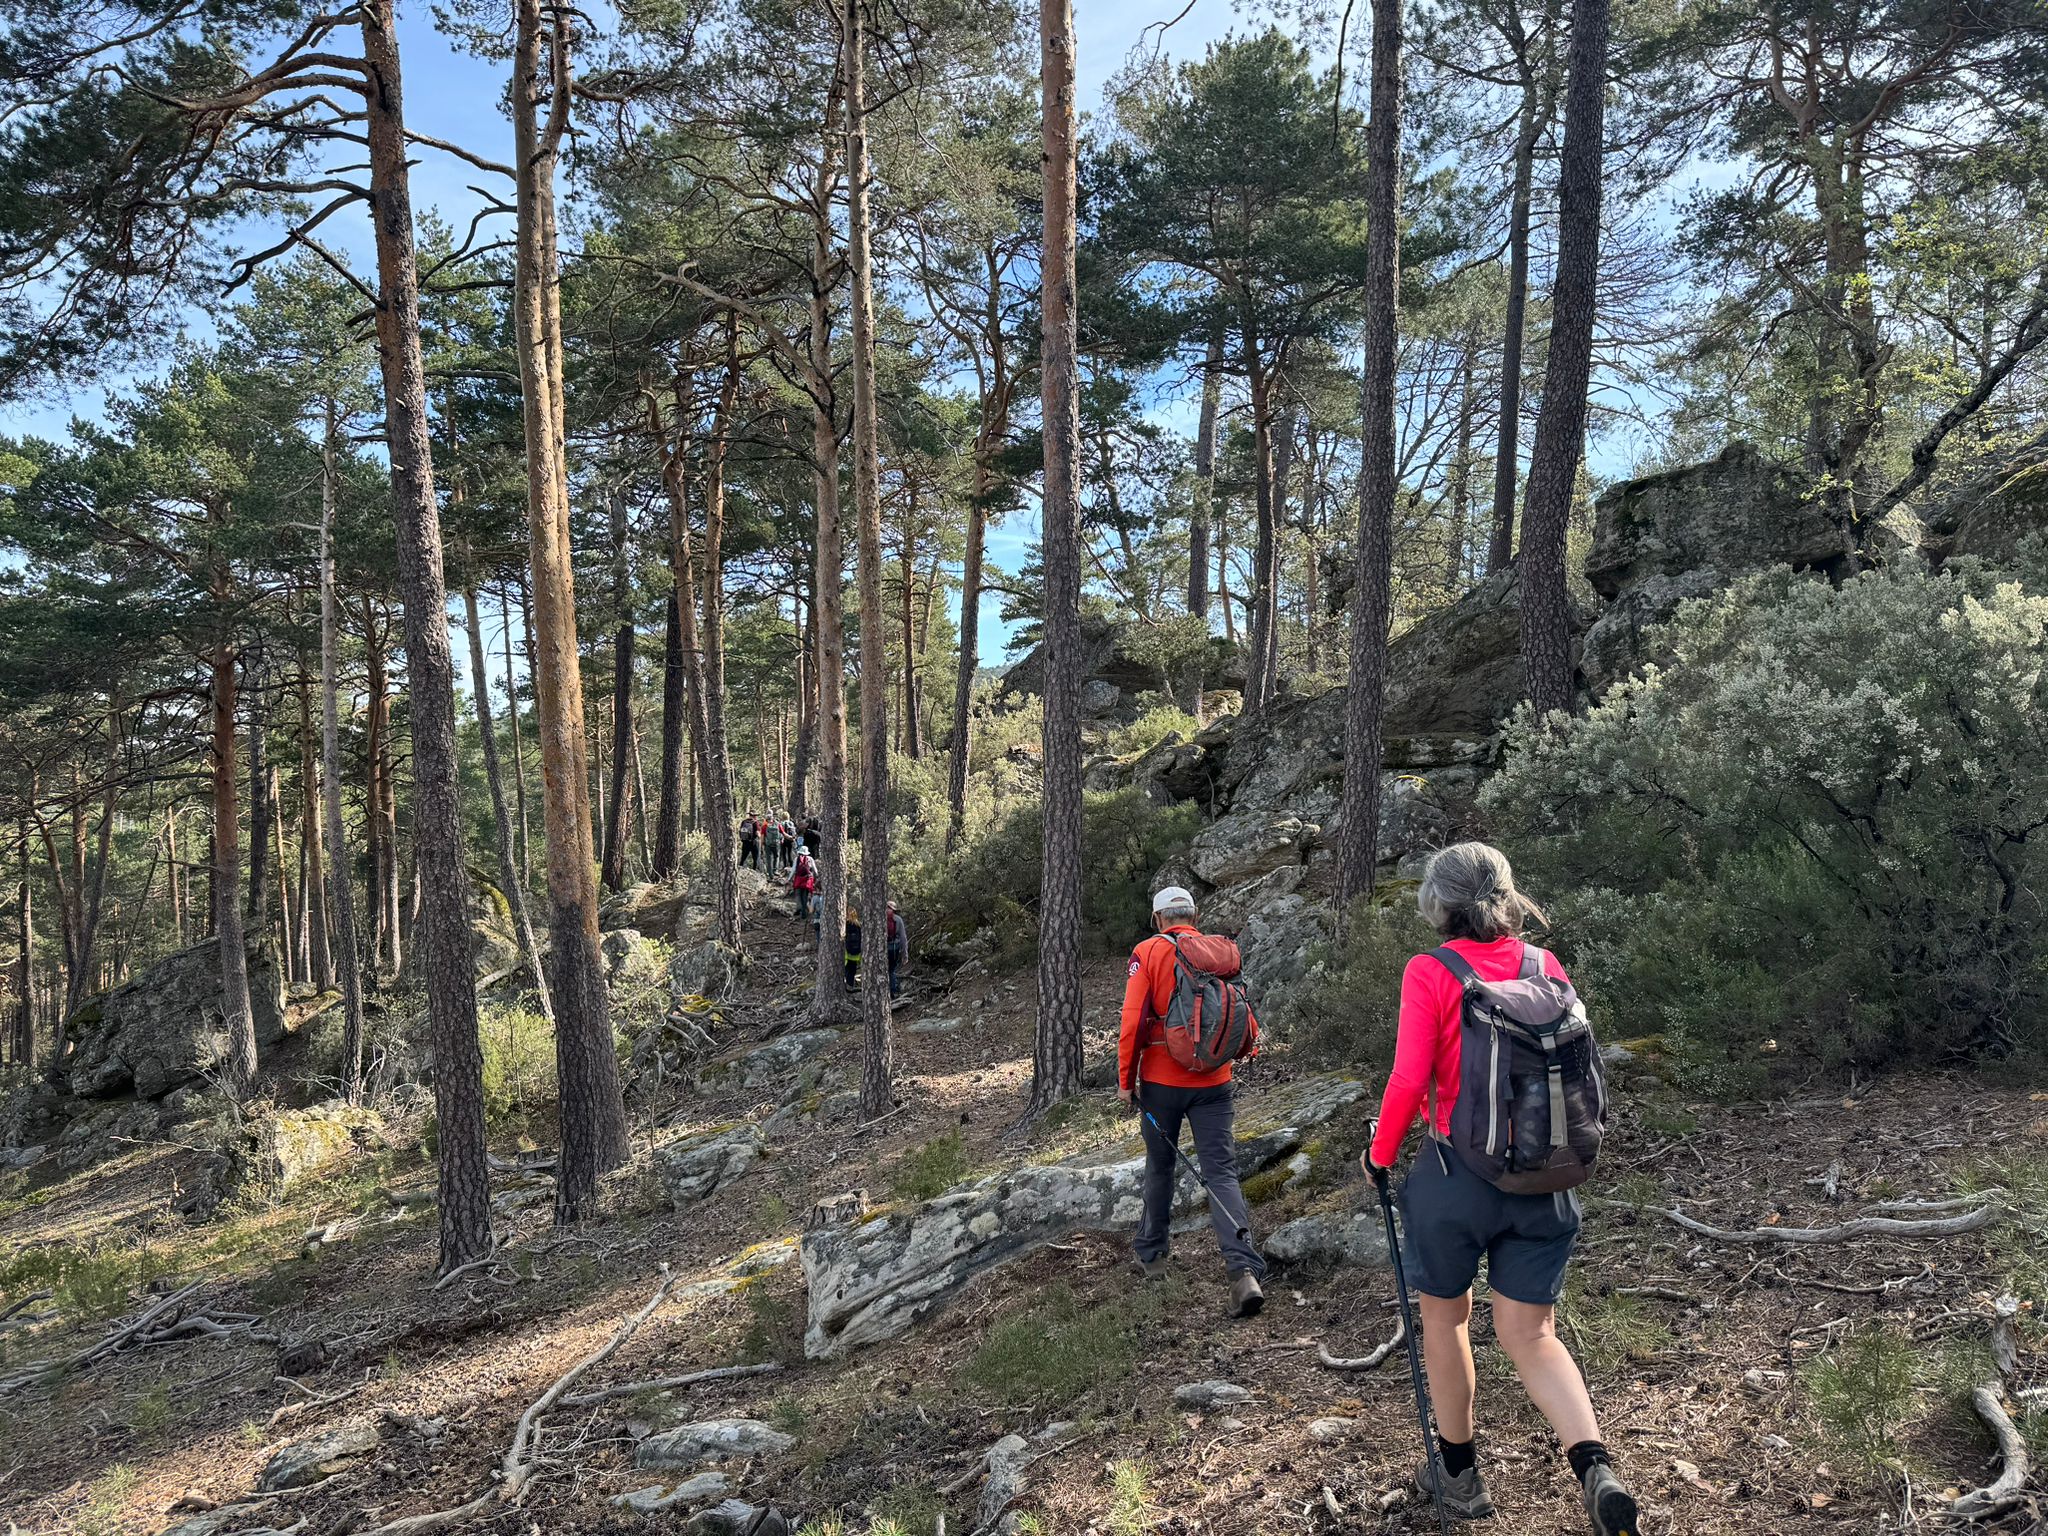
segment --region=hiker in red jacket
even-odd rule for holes
[[[1154,895],[1152,924],[1155,932],[1132,950],[1122,1011],[1119,1053],[1119,1098],[1158,1122],[1157,1129],[1141,1119],[1147,1154],[1143,1191],[1143,1210],[1135,1241],[1136,1268],[1146,1279],[1164,1279],[1177,1170],[1175,1148],[1183,1119],[1191,1125],[1202,1177],[1209,1190],[1211,1220],[1232,1282],[1231,1309],[1237,1316],[1255,1316],[1263,1307],[1264,1260],[1249,1240],[1249,1215],[1236,1172],[1232,1067],[1228,1061],[1210,1072],[1190,1072],[1171,1057],[1157,1030],[1175,995],[1176,938],[1199,935],[1195,902],[1185,889],[1170,885]]]
[[[1469,1333],[1475,1275],[1486,1261],[1493,1333],[1515,1367],[1533,1403],[1548,1419],[1579,1481],[1594,1536],[1639,1536],[1637,1505],[1613,1469],[1581,1372],[1554,1330],[1554,1309],[1581,1223],[1577,1194],[1505,1193],[1474,1170],[1448,1141],[1461,1081],[1465,984],[1435,955],[1411,958],[1404,973],[1394,1063],[1364,1163],[1377,1181],[1388,1177],[1410,1130],[1427,1112],[1434,1124],[1400,1191],[1406,1275],[1420,1302],[1423,1353],[1436,1416],[1439,1458],[1426,1462],[1416,1481],[1429,1494],[1441,1459],[1445,1507],[1459,1518],[1481,1518],[1494,1512],[1475,1457],[1475,1372]],[[1418,905],[1452,952],[1484,982],[1507,982],[1535,964],[1563,979],[1555,958],[1518,937],[1526,919],[1543,920],[1539,909],[1515,888],[1510,863],[1497,849],[1476,841],[1443,849],[1431,859],[1418,892]]]
[[[818,883],[818,875],[815,862],[807,851],[798,851],[789,884],[795,893],[795,916],[800,919],[808,919],[811,913],[811,905]]]

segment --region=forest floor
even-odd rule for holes
[[[523,1411],[650,1297],[664,1263],[682,1282],[621,1350],[578,1384],[579,1391],[734,1363],[777,1363],[775,1372],[553,1409],[540,1423],[536,1477],[521,1502],[469,1527],[503,1533],[604,1531],[682,1523],[677,1513],[638,1517],[611,1501],[658,1478],[631,1465],[636,1430],[702,1418],[757,1416],[796,1436],[795,1451],[728,1469],[736,1494],[834,1530],[973,1531],[983,1453],[1000,1436],[1069,1423],[1016,1504],[1030,1530],[1110,1536],[1434,1530],[1434,1514],[1401,1493],[1418,1457],[1414,1409],[1401,1354],[1371,1373],[1325,1369],[1313,1345],[1355,1357],[1391,1336],[1394,1287],[1386,1267],[1275,1273],[1261,1318],[1226,1321],[1224,1275],[1206,1230],[1180,1238],[1166,1285],[1136,1282],[1124,1234],[1079,1234],[992,1273],[907,1336],[823,1363],[803,1359],[804,1280],[794,1259],[734,1290],[726,1272],[755,1245],[795,1240],[813,1203],[856,1187],[898,1192],[1132,1136],[1105,1094],[1019,1130],[1030,1075],[1031,979],[918,976],[899,1019],[967,1016],[956,1033],[898,1033],[898,1112],[868,1127],[821,1121],[705,1203],[671,1213],[649,1174],[624,1176],[611,1219],[563,1239],[541,1203],[503,1224],[506,1266],[435,1288],[432,1205],[396,1205],[385,1192],[431,1189],[431,1168],[413,1150],[389,1154],[284,1205],[191,1222],[175,1212],[200,1154],[171,1145],[136,1146],[81,1172],[0,1174],[0,1264],[38,1244],[154,1254],[158,1293],[197,1279],[210,1314],[256,1313],[264,1333],[323,1342],[324,1360],[286,1382],[275,1346],[230,1333],[123,1352],[0,1397],[0,1519],[20,1532],[157,1533],[196,1508],[246,1499],[275,1448],[317,1432],[381,1422],[380,1445],[314,1488],[241,1505],[217,1529],[329,1536],[472,1499],[487,1486]],[[1988,1378],[1991,1297],[2041,1297],[2048,1096],[1967,1076],[1919,1077],[1736,1107],[1686,1103],[1641,1067],[1621,1079],[1620,1129],[1595,1184],[1562,1328],[1590,1375],[1617,1460],[1645,1498],[1651,1534],[1886,1530],[1997,1474],[1991,1440],[1969,1411],[1969,1387]],[[1490,1338],[1483,1303],[1476,1315],[1484,1467],[1505,1534],[1559,1536],[1585,1528],[1564,1462]],[[1668,1206],[1725,1228],[1830,1226],[1878,1202],[1941,1199],[2018,1181],[2013,1219],[1942,1240],[1735,1244],[1681,1231]],[[736,1045],[786,1021],[807,981],[807,935],[781,911],[755,911],[749,937],[759,956],[745,997],[726,1011]],[[1258,1208],[1257,1227],[1370,1198],[1353,1162],[1365,1125],[1363,1104],[1338,1125],[1317,1179]],[[122,1290],[97,1312],[0,1335],[0,1373],[89,1344],[137,1304]],[[1904,1384],[1860,1386],[1825,1368],[1878,1331],[1905,1349]],[[714,1125],[772,1108],[774,1091],[678,1096],[679,1126]],[[1124,965],[1112,956],[1090,968],[1091,1048],[1112,1040]],[[1246,1386],[1251,1398],[1207,1417],[1176,1408],[1174,1387],[1214,1377]],[[2022,1325],[2017,1383],[2048,1378],[2041,1331]],[[303,1248],[309,1227],[366,1215],[343,1240]],[[2039,1502],[1977,1530],[2037,1531]],[[1253,1090],[1292,1071],[1282,1053],[1250,1069]],[[437,1436],[381,1416],[445,1419]],[[857,1079],[855,1031],[836,1062]],[[2040,1414],[2024,1426],[2041,1452]]]

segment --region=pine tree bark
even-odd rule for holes
[[[1374,0],[1370,99],[1365,358],[1361,397],[1363,448],[1359,496],[1358,563],[1354,588],[1346,726],[1343,825],[1336,873],[1339,922],[1347,919],[1352,903],[1372,895],[1377,864],[1382,778],[1384,688],[1391,602],[1391,556],[1398,469],[1396,454],[1396,347],[1400,277],[1401,126],[1403,53],[1402,0]]]
[[[1249,640],[1250,646],[1244,712],[1248,716],[1261,712],[1272,699],[1273,680],[1268,671],[1275,596],[1275,553],[1274,446],[1272,428],[1272,380],[1247,313],[1242,361],[1248,374],[1252,431],[1255,524]]]
[[[324,784],[317,763],[309,685],[302,676],[298,690],[300,722],[300,781],[302,801],[301,845],[304,888],[301,904],[308,976],[317,992],[327,992],[335,987],[334,961],[330,944],[328,904],[325,892],[325,855],[320,807]]]
[[[651,861],[652,878],[662,882],[673,878],[681,868],[683,844],[683,780],[686,733],[685,712],[688,707],[682,627],[682,603],[688,589],[683,583],[680,563],[676,557],[678,542],[671,530],[671,573],[675,583],[666,607],[658,816]]]
[[[800,820],[809,812],[810,779],[814,757],[818,702],[816,669],[812,663],[816,650],[816,603],[800,601],[795,667],[798,679],[798,700],[795,747],[791,769],[789,801],[791,813]],[[811,571],[805,574],[806,585],[812,581]]]
[[[853,433],[861,634],[876,641],[862,646],[860,667],[862,759],[862,911],[865,957],[861,972],[864,1044],[860,1107],[863,1119],[875,1119],[892,1108],[893,1052],[886,954],[886,924],[890,830],[888,818],[889,740],[886,712],[887,663],[879,642],[887,622],[883,598],[879,465],[871,245],[868,200],[870,170],[866,129],[862,0],[845,0],[843,7],[844,74],[853,396]]]
[[[557,1016],[557,1069],[562,1143],[555,1214],[559,1225],[596,1215],[599,1176],[624,1161],[630,1151],[600,956],[580,663],[577,646],[568,503],[554,186],[570,93],[567,13],[555,9],[544,19],[539,0],[516,0],[513,104],[517,209],[514,308],[526,438],[538,728],[542,749],[550,943],[550,987]]]
[[[830,296],[835,280],[831,214],[838,167],[833,154],[833,118],[843,77],[834,90],[821,140],[811,208],[813,235],[808,351],[813,412],[814,566],[813,570],[817,693],[816,742],[820,831],[818,913],[811,1021],[822,1027],[844,1018],[843,941],[847,904],[848,787],[844,661],[844,552],[840,500],[840,454],[831,353]]]
[[[1206,621],[1210,612],[1209,560],[1218,422],[1221,400],[1224,337],[1220,325],[1210,336],[1204,364],[1202,394],[1196,434],[1194,506],[1190,515],[1188,613]],[[1200,677],[1197,673],[1195,712],[1199,712]]]
[[[480,613],[474,581],[464,583],[463,594],[473,693],[486,780],[492,805],[494,829],[493,849],[517,939],[532,970],[540,1012],[552,1027],[554,1015],[543,959],[532,922],[526,896],[514,865],[514,845],[491,709]]]
[[[213,920],[222,978],[222,1010],[228,1045],[227,1086],[235,1097],[245,1096],[251,1089],[257,1067],[257,1048],[248,973],[240,889],[239,824],[236,739],[237,655],[231,640],[224,634],[216,643],[211,659],[212,793],[213,823],[211,886]],[[225,577],[216,580],[216,589],[224,591]]]
[[[343,1075],[349,1102],[360,1103],[363,1090],[364,1005],[361,948],[353,888],[346,859],[339,855],[345,845],[339,736],[339,609],[333,546],[336,485],[335,466],[338,426],[335,408],[328,403],[322,458],[322,505],[320,543],[321,648],[321,812],[328,844],[337,852],[328,865],[329,906],[333,959],[343,1004]]]
[[[1542,106],[1541,83],[1525,61],[1522,95],[1514,153],[1509,232],[1509,267],[1503,330],[1501,389],[1496,449],[1493,506],[1488,553],[1488,573],[1503,568],[1513,559],[1515,510],[1519,473],[1519,435],[1523,394],[1523,354],[1525,338],[1535,149],[1547,116]]]
[[[370,854],[371,944],[372,970],[396,977],[402,957],[398,918],[398,880],[394,797],[390,787],[390,697],[384,639],[379,631],[370,597],[365,596],[362,603],[367,667],[367,706],[365,756],[368,778],[366,833]]]
[[[273,812],[269,794],[268,731],[268,702],[265,660],[260,649],[244,653],[245,691],[247,702],[248,764],[250,805],[247,916],[259,946],[268,942],[269,916],[269,858]]]
[[[1540,714],[1572,709],[1575,693],[1565,561],[1569,514],[1584,444],[1596,303],[1609,10],[1608,0],[1573,0],[1560,172],[1560,228],[1543,412],[1539,415],[1524,509],[1520,564],[1522,569],[1522,647],[1530,700]]]
[[[1042,558],[1045,576],[1045,689],[1042,732],[1043,822],[1038,999],[1030,1112],[1036,1114],[1080,1090],[1082,1058],[1081,917],[1082,778],[1079,722],[1081,545],[1078,466],[1079,424],[1077,393],[1075,51],[1071,0],[1040,0],[1044,233],[1042,258],[1041,377],[1044,462]]]
[[[431,1022],[439,1172],[440,1262],[443,1272],[483,1256],[491,1247],[487,1155],[469,891],[462,853],[453,664],[448,635],[439,514],[434,489],[420,329],[418,278],[393,0],[369,0],[361,13],[368,88],[366,123],[379,290],[376,317],[408,671],[413,776],[412,829],[419,902],[418,942]]]
[[[714,887],[721,941],[736,951],[742,942],[733,775],[725,710],[723,540],[726,495],[725,464],[741,372],[735,319],[728,315],[725,335],[726,366],[714,411],[704,468],[705,558],[699,581],[703,651],[703,701],[707,745],[701,763],[710,840],[713,848]]]
[[[16,1060],[23,1063],[32,1063],[34,1055],[34,954],[35,946],[30,838],[27,818],[23,816],[17,820],[18,876],[16,896],[17,990],[19,1005],[16,1027]],[[28,797],[33,798],[34,788],[31,780]]]
[[[514,578],[500,595],[508,713],[513,757],[519,875],[524,889],[532,890],[531,846],[526,757],[523,744],[518,690],[514,682],[511,607],[511,587],[518,588],[522,621],[522,651],[529,680],[534,677],[534,647],[532,641],[531,611],[524,578]]]
[[[631,617],[631,585],[624,500],[620,488],[613,485],[608,494],[608,512],[613,549],[613,600],[618,621],[614,639],[614,678],[611,733],[610,796],[602,841],[601,876],[604,888],[615,893],[624,888],[627,862],[627,822],[631,811],[633,785],[629,775],[633,738],[632,699],[635,635]]]
[[[657,415],[650,411],[652,427],[663,455],[662,476],[670,507],[670,556],[672,577],[681,602],[671,610],[678,626],[678,648],[682,670],[689,751],[697,769],[693,785],[704,782],[708,771],[709,745],[702,648],[698,624],[696,572],[688,510],[687,404],[681,380],[677,384],[678,423],[672,440],[665,432]],[[713,889],[736,883],[736,870],[720,871],[720,859],[737,861],[729,828],[722,847],[716,835],[708,835]]]
[[[184,948],[189,941],[189,921],[187,905],[185,870],[179,856],[177,837],[178,808],[175,804],[167,809],[165,823],[165,843],[166,857],[170,870],[169,890],[172,907],[172,919],[177,948]]]

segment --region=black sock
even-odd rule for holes
[[[1599,1464],[1612,1464],[1610,1455],[1603,1442],[1596,1440],[1586,1440],[1567,1448],[1568,1460],[1576,1477],[1583,1483],[1592,1467]]]
[[[1438,1441],[1439,1455],[1447,1477],[1456,1477],[1473,1468],[1476,1463],[1475,1441],[1452,1442],[1439,1434]]]

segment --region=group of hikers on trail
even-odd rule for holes
[[[822,846],[822,827],[818,818],[812,816],[800,826],[789,813],[771,810],[762,816],[750,811],[740,821],[738,832],[740,866],[751,866],[767,875],[784,875],[792,873],[800,855],[808,853],[814,861]]]
[[[1405,1338],[1426,1454],[1415,1480],[1443,1523],[1495,1513],[1476,1455],[1475,1370],[1470,1337],[1474,1282],[1485,1261],[1493,1333],[1564,1449],[1595,1536],[1639,1536],[1638,1507],[1613,1467],[1580,1370],[1555,1331],[1555,1309],[1582,1220],[1577,1194],[1598,1152],[1607,1114],[1598,1050],[1575,990],[1556,958],[1520,935],[1542,912],[1516,889],[1508,858],[1485,843],[1457,843],[1432,857],[1418,892],[1418,907],[1444,943],[1410,960],[1403,975],[1395,1054],[1363,1165],[1378,1193],[1403,1312]],[[1229,1282],[1231,1313],[1248,1318],[1262,1310],[1264,1269],[1235,1167],[1233,1062],[1256,1053],[1259,1031],[1240,980],[1236,943],[1200,932],[1197,905],[1187,890],[1168,885],[1153,896],[1152,933],[1132,951],[1121,1018],[1118,1097],[1138,1111],[1146,1148],[1142,1211],[1134,1243],[1136,1271],[1149,1281],[1166,1275],[1182,1124],[1188,1124]],[[1419,1121],[1424,1133],[1407,1176],[1391,1188],[1402,1147]],[[1418,1299],[1420,1344],[1408,1311],[1410,1290]]]

